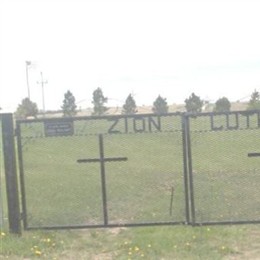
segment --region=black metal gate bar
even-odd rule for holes
[[[16,165],[16,156],[14,140],[14,135],[13,114],[0,114],[0,118],[2,121],[2,136],[3,146],[4,162],[6,182],[7,197],[8,205],[8,211],[9,229],[11,233],[21,234],[20,213],[19,199],[18,186],[17,174]]]
[[[23,155],[22,149],[21,126],[19,121],[17,121],[16,124],[17,145],[18,154],[19,170],[20,176],[19,174],[20,179],[21,195],[22,216],[23,226],[25,230],[28,229],[27,215],[26,196],[24,174]]]
[[[99,134],[99,148],[100,158],[90,159],[80,159],[76,161],[79,163],[85,163],[100,162],[101,179],[102,195],[103,207],[104,225],[107,226],[108,224],[108,220],[107,201],[106,182],[105,163],[106,162],[123,161],[127,161],[127,158],[125,157],[113,158],[105,158],[104,153],[103,135],[101,134]]]
[[[188,157],[187,150],[187,122],[186,124],[187,119],[184,115],[182,118],[182,134],[183,152],[183,168],[184,174],[183,172],[184,178],[184,183],[185,201],[186,220],[186,223],[190,223],[190,212],[189,207],[190,209],[189,194],[189,185],[188,166],[188,160],[187,155]]]
[[[248,157],[260,157],[260,153],[248,153]]]
[[[191,222],[192,226],[196,221],[195,206],[194,193],[193,180],[193,176],[192,157],[191,143],[190,132],[190,117],[185,115],[182,116],[185,118],[186,129],[187,139],[187,144],[186,142],[187,147],[188,165],[189,186],[188,188],[189,190],[190,200]]]
[[[122,223],[114,224],[108,224],[106,225],[102,224],[98,225],[98,224],[91,225],[87,225],[67,226],[50,226],[32,227],[28,227],[27,230],[54,230],[73,229],[92,228],[107,228],[126,227],[134,227],[153,226],[162,226],[171,225],[169,226],[176,225],[184,225],[188,224],[184,221],[180,221],[178,222],[154,222],[134,223],[126,223],[120,224]]]

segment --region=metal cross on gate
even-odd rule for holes
[[[260,153],[248,153],[248,157],[260,157]]]
[[[103,210],[104,220],[104,225],[107,225],[108,223],[107,203],[106,186],[105,162],[125,161],[127,161],[127,157],[107,158],[104,157],[104,152],[103,135],[101,134],[99,134],[99,146],[100,158],[90,159],[78,159],[77,162],[80,163],[87,163],[100,162],[101,179],[102,191]]]

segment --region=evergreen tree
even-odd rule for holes
[[[17,109],[15,113],[16,117],[19,118],[24,119],[28,117],[36,117],[38,112],[37,104],[33,102],[28,98],[24,98],[21,103],[22,104],[19,104]]]
[[[221,97],[223,98],[220,98],[216,101],[214,111],[217,112],[229,112],[231,107],[231,103],[230,102],[226,97]]]
[[[251,98],[248,104],[247,110],[260,110],[260,95],[258,91],[254,90],[255,91],[251,94]]]
[[[64,95],[63,105],[61,107],[63,112],[63,116],[66,117],[70,117],[75,116],[77,112],[76,111],[77,105],[75,103],[75,98],[73,94],[68,90]]]
[[[107,97],[104,97],[103,93],[101,88],[97,88],[93,93],[93,99],[92,103],[94,106],[94,110],[92,114],[93,115],[97,115],[99,116],[104,114],[108,109],[108,108],[103,105],[106,103],[107,103]]]
[[[137,111],[136,107],[137,109],[136,103],[134,99],[131,94],[129,94],[126,100],[124,105],[123,106],[122,114],[135,114]]]
[[[185,104],[186,110],[187,112],[196,113],[198,113],[202,111],[202,107],[204,102],[200,99],[200,97],[195,95],[193,92],[190,97],[187,99],[185,99],[186,106]]]
[[[168,113],[168,108],[169,108],[167,104],[166,98],[163,98],[159,95],[155,101],[154,100],[152,111],[157,114],[163,114]]]

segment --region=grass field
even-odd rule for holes
[[[260,225],[239,226],[189,227],[176,225],[160,227],[101,229],[77,231],[36,231],[24,232],[22,240],[7,233],[4,228],[1,238],[2,256],[17,259],[40,257],[48,259],[256,259],[260,254],[258,247],[260,240]],[[127,162],[109,162],[105,164],[108,219],[108,224],[124,224],[174,222],[185,222],[185,200],[183,166],[183,149],[180,117],[166,117],[161,120],[162,132],[157,131],[155,125],[148,121],[139,120],[133,123],[129,120],[126,133],[125,121],[120,120],[114,129],[123,133],[119,134],[104,134],[104,147],[105,157],[128,157]],[[104,120],[89,121],[74,121],[74,136],[45,138],[43,123],[21,124],[24,176],[28,227],[102,225],[104,221],[103,215],[100,167],[100,163],[77,163],[78,159],[99,158],[99,146],[97,132],[106,133],[112,123]],[[258,152],[260,147],[260,137],[258,128],[228,131],[210,131],[208,118],[191,118],[191,136],[192,168],[194,183],[194,195],[196,219],[197,223],[223,221],[259,221],[260,211],[259,196],[260,170],[259,166],[260,158],[248,158],[248,152]],[[133,133],[139,129],[144,129],[146,133]],[[221,125],[224,121],[220,118],[216,125]]]
[[[259,220],[260,212],[260,205],[259,201],[260,195],[260,189],[258,188],[260,181],[260,162],[258,157],[249,158],[247,153],[258,152],[260,148],[259,130],[257,128],[253,129],[241,129],[243,130],[211,131],[202,132],[196,131],[191,133],[192,164],[193,168],[194,192],[197,221],[201,222],[206,221],[232,221]],[[191,119],[194,128],[199,127],[203,128],[202,120]]]
[[[22,238],[2,232],[1,238],[0,259],[7,259],[17,260],[26,259],[35,259],[78,260],[112,260],[116,259],[125,260],[141,259],[154,260],[170,260],[174,259],[181,260],[189,259],[194,260],[216,260],[221,259],[228,260],[255,260],[259,259],[260,251],[259,245],[260,241],[260,225],[239,225],[237,226],[190,227],[176,226],[154,227],[116,228],[106,229],[59,231],[30,231],[24,232]]]
[[[105,155],[109,157],[128,157],[128,162],[112,162],[106,163],[106,173],[108,214],[109,224],[172,221],[183,221],[185,211],[182,169],[182,159],[180,133],[178,133],[176,138],[169,142],[172,135],[166,134],[144,136],[140,134],[123,136],[117,135],[104,137]],[[28,221],[31,226],[62,225],[76,225],[103,224],[102,197],[100,167],[99,163],[77,163],[77,159],[94,158],[99,158],[98,149],[99,145],[97,136],[74,137],[58,138],[54,140],[42,138],[35,140],[25,145],[24,160]],[[174,205],[173,214],[169,212],[170,208],[172,187],[174,190]],[[173,153],[176,161],[172,160]]]

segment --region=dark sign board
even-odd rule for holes
[[[60,136],[69,136],[74,134],[74,128],[73,121],[45,121],[44,124],[45,137]]]

